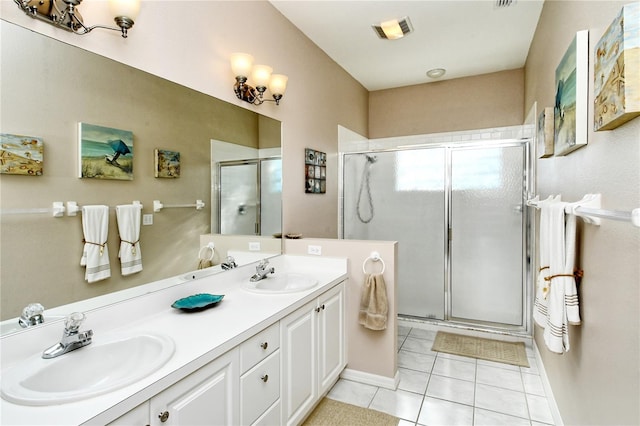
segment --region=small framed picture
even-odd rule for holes
[[[160,149],[155,149],[155,178],[180,178],[180,152]]]
[[[538,118],[536,135],[537,143],[537,153],[539,158],[547,158],[553,156],[554,152],[554,124],[553,107],[548,107],[543,109]]]
[[[314,150],[309,148],[305,148],[305,193],[311,193],[315,194],[326,193],[326,153]]]

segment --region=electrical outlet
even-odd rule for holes
[[[144,214],[142,217],[142,224],[145,225],[153,225],[153,214]]]
[[[249,242],[249,251],[259,251],[261,250],[261,246],[260,242]]]
[[[322,251],[322,250],[321,246],[315,245],[308,245],[308,254],[313,255],[321,255]]]

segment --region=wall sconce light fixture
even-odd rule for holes
[[[254,58],[251,55],[243,53],[233,53],[230,58],[231,62],[231,67],[236,79],[234,90],[237,98],[255,105],[259,105],[266,101],[275,101],[277,106],[286,89],[288,77],[281,74],[272,74],[272,68],[266,65],[253,65]],[[265,99],[263,95],[267,88],[267,85],[274,99]],[[247,83],[249,74],[255,86],[255,88]]]
[[[109,0],[109,7],[118,28],[101,25],[89,26],[85,26],[82,16],[77,8],[83,0],[13,0],[27,15],[80,35],[86,34],[97,28],[121,31],[123,39],[127,37],[127,31],[132,27],[140,9],[140,0]]]

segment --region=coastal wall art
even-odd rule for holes
[[[79,123],[79,177],[84,178],[110,179],[117,180],[133,180],[133,132],[124,130],[85,123]]]
[[[37,137],[11,134],[0,134],[0,174],[12,174],[17,175],[40,176],[43,174],[44,152],[44,145],[42,139]]]
[[[180,152],[160,149],[154,149],[155,177],[158,178],[180,178]]]
[[[547,158],[553,156],[554,152],[554,108],[550,107],[546,107],[541,112],[538,118],[536,134],[537,147],[538,158]]]
[[[594,131],[611,130],[640,115],[640,2],[635,2],[624,6],[596,45],[594,51]]]
[[[563,156],[587,144],[588,116],[588,30],[578,31],[570,44],[556,69],[555,76],[555,85],[556,89],[554,111],[554,155]]]

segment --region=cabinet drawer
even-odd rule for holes
[[[252,424],[252,426],[270,426],[279,425],[282,423],[281,418],[280,404],[280,400],[279,400],[271,406],[265,413]]]
[[[271,406],[280,397],[280,352],[276,351],[241,377],[240,382],[241,396],[241,424],[246,425],[251,424]]]
[[[247,340],[240,345],[240,370],[242,374],[279,348],[280,343],[279,324],[275,323]]]

